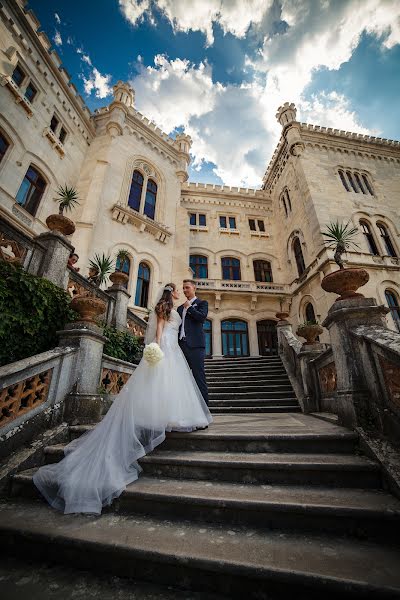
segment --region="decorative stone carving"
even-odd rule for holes
[[[389,361],[383,357],[379,355],[379,361],[382,371],[385,383],[386,390],[391,402],[396,409],[400,412],[400,366],[397,365]]]
[[[10,385],[0,392],[0,427],[46,402],[52,373],[52,368],[43,372],[28,378],[18,383]]]
[[[110,369],[103,368],[101,378],[101,384],[105,389],[107,393],[112,394],[118,394],[121,390],[130,377],[130,374]]]
[[[332,362],[318,369],[318,374],[321,391],[323,393],[331,393],[337,390],[337,377],[336,366],[334,362]]]
[[[7,262],[21,264],[26,254],[26,249],[21,246],[14,240],[9,239],[5,237],[1,232],[0,235],[0,258]]]
[[[325,276],[321,283],[321,287],[326,291],[341,295],[336,300],[336,301],[359,297],[363,297],[362,293],[356,293],[356,290],[366,284],[369,280],[369,275],[367,271],[363,269],[351,268],[346,269],[340,269]]]

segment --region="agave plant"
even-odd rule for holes
[[[358,231],[357,227],[349,227],[350,221],[345,225],[340,224],[337,220],[336,223],[327,224],[327,231],[321,233],[327,238],[324,242],[328,248],[331,248],[335,250],[334,259],[340,269],[344,269],[344,264],[341,256],[351,248],[359,248],[358,244],[354,243],[354,238]]]
[[[74,187],[68,187],[66,184],[64,187],[60,185],[57,191],[57,196],[55,199],[59,204],[59,214],[63,214],[64,210],[68,211],[72,210],[75,206],[80,204],[78,198],[78,193]]]
[[[99,286],[106,282],[109,274],[113,271],[114,265],[112,258],[108,255],[107,257],[103,252],[102,256],[96,253],[94,259],[90,260],[90,267],[97,271],[96,278],[96,282],[98,286]]]
[[[130,255],[129,251],[125,249],[120,249],[122,250],[119,250],[116,256],[116,270],[122,270],[122,268],[126,260],[129,260],[130,256]]]

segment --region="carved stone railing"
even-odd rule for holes
[[[147,326],[147,322],[134,313],[131,309],[128,308],[127,315],[127,326],[130,332],[134,335],[140,338],[144,338],[146,331]]]
[[[24,444],[28,443],[42,431],[62,421],[63,403],[65,397],[73,386],[76,379],[76,362],[79,349],[70,347],[58,348],[0,367],[0,456],[5,456],[10,452]]]
[[[336,367],[332,350],[333,349],[329,348],[318,356],[310,360],[310,368],[312,372],[314,393],[317,400],[317,411],[326,412],[337,414],[336,405],[337,376]]]
[[[288,286],[285,284],[278,284],[270,282],[239,281],[233,280],[206,279],[196,279],[196,285],[198,289],[202,289],[216,291],[234,291],[256,293],[271,293],[275,294],[279,293],[283,293],[288,290]]]
[[[118,394],[129,379],[136,368],[135,364],[108,356],[104,354],[103,355],[100,383],[100,392],[113,396]]]
[[[32,239],[13,227],[7,222],[0,218],[0,237],[1,255],[3,259],[12,262],[16,259],[21,264],[25,266],[28,264],[33,251],[34,243]]]
[[[68,278],[67,289],[68,293],[73,297],[77,294],[81,294],[88,293],[104,301],[106,305],[106,310],[104,314],[100,316],[100,320],[102,320],[108,324],[111,323],[114,310],[115,299],[92,283],[73,269],[68,268],[66,274]]]

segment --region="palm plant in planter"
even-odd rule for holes
[[[123,271],[124,264],[129,260],[129,251],[125,249],[122,249],[118,251],[116,258],[116,262],[115,271],[110,275],[110,279],[114,285],[121,285],[125,286],[129,279],[129,275]]]
[[[99,287],[106,282],[108,278],[114,267],[113,260],[110,256],[103,253],[102,256],[95,254],[95,257],[89,261],[90,266],[91,270],[96,271],[96,276],[92,278],[92,281]]]
[[[104,313],[106,308],[106,305],[104,301],[94,295],[94,293],[88,292],[74,296],[71,302],[71,306],[80,316],[79,320],[93,323],[95,318]],[[98,254],[95,255],[94,259],[90,260],[89,280],[98,287],[107,281],[108,276],[113,268],[113,262],[110,256],[106,256],[103,252],[102,257]]]
[[[323,333],[323,329],[317,321],[306,321],[299,325],[297,329],[296,334],[306,339],[305,345],[314,344],[318,336]]]
[[[358,288],[366,284],[369,279],[369,275],[365,269],[355,268],[345,268],[343,262],[342,255],[352,248],[359,248],[354,239],[358,231],[357,227],[350,227],[350,221],[345,225],[338,222],[327,225],[327,231],[321,233],[327,238],[324,242],[327,247],[335,250],[334,259],[340,269],[325,276],[321,283],[321,287],[326,291],[341,295],[335,300],[340,300],[364,296],[356,292]]]
[[[60,185],[57,191],[57,196],[55,199],[59,205],[59,210],[58,214],[52,214],[47,217],[46,222],[50,230],[59,232],[65,235],[71,235],[75,230],[75,225],[73,221],[64,215],[64,211],[71,211],[75,206],[80,204],[78,198],[78,193],[74,187],[68,187],[66,184],[64,187]]]

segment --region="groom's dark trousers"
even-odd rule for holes
[[[208,406],[208,390],[206,380],[204,363],[205,359],[205,337],[203,328],[203,324],[208,314],[208,302],[196,298],[192,305],[187,309],[184,328],[185,332],[185,338],[179,340],[179,344],[192,371],[193,375],[205,401]],[[183,312],[183,305],[178,307],[178,313],[182,318]],[[179,333],[179,339],[181,334],[181,327]]]

